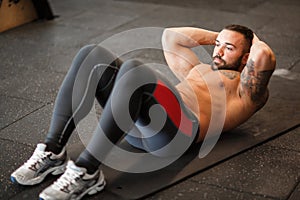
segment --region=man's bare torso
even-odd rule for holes
[[[226,131],[236,127],[251,117],[255,111],[255,106],[251,106],[251,101],[244,97],[242,98],[240,94],[240,73],[232,70],[213,70],[210,65],[204,64],[199,64],[190,71],[185,80],[178,84],[176,87],[180,93],[185,103],[196,116],[199,120],[200,124],[200,136],[199,140],[203,139],[211,125],[212,127],[216,122],[219,126],[223,124],[222,131]]]

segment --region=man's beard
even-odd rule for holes
[[[221,58],[221,56],[217,55],[213,57],[213,60],[216,58],[219,58],[217,59],[222,60],[220,61],[222,62],[217,64],[213,61],[212,66],[213,64],[216,69],[216,66],[218,70],[227,69],[225,70],[230,70],[239,71],[239,67],[240,68],[243,57],[244,56],[240,56],[235,62],[231,64],[227,64],[226,61]]]

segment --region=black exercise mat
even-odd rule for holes
[[[161,190],[196,174],[240,153],[263,143],[294,128],[300,124],[300,105],[299,103],[300,95],[297,89],[299,82],[288,80],[278,77],[273,77],[270,86],[271,95],[269,101],[265,107],[244,124],[232,131],[223,134],[214,148],[206,157],[200,159],[198,156],[199,149],[195,148],[191,150],[174,163],[160,170],[147,173],[128,173],[117,171],[105,166],[101,166],[107,179],[107,185],[106,190],[125,199],[138,199]],[[71,146],[71,156],[78,155],[82,147],[81,143]],[[133,148],[125,143],[122,143],[123,148],[129,149]],[[121,158],[120,165],[126,162],[126,158]],[[119,155],[111,155],[117,157]]]

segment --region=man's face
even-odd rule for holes
[[[240,71],[246,63],[246,59],[244,59],[245,54],[244,51],[244,44],[245,40],[243,35],[240,33],[234,31],[228,30],[225,29],[220,32],[216,40],[215,47],[213,53],[213,65],[217,67],[219,68],[217,69],[226,69]]]

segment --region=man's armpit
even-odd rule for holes
[[[266,102],[268,93],[267,88],[268,83],[271,76],[273,72],[273,70],[258,71],[255,69],[255,63],[251,58],[247,63],[244,69],[241,74],[241,90],[240,94],[249,96],[252,101],[259,107],[263,106]]]

